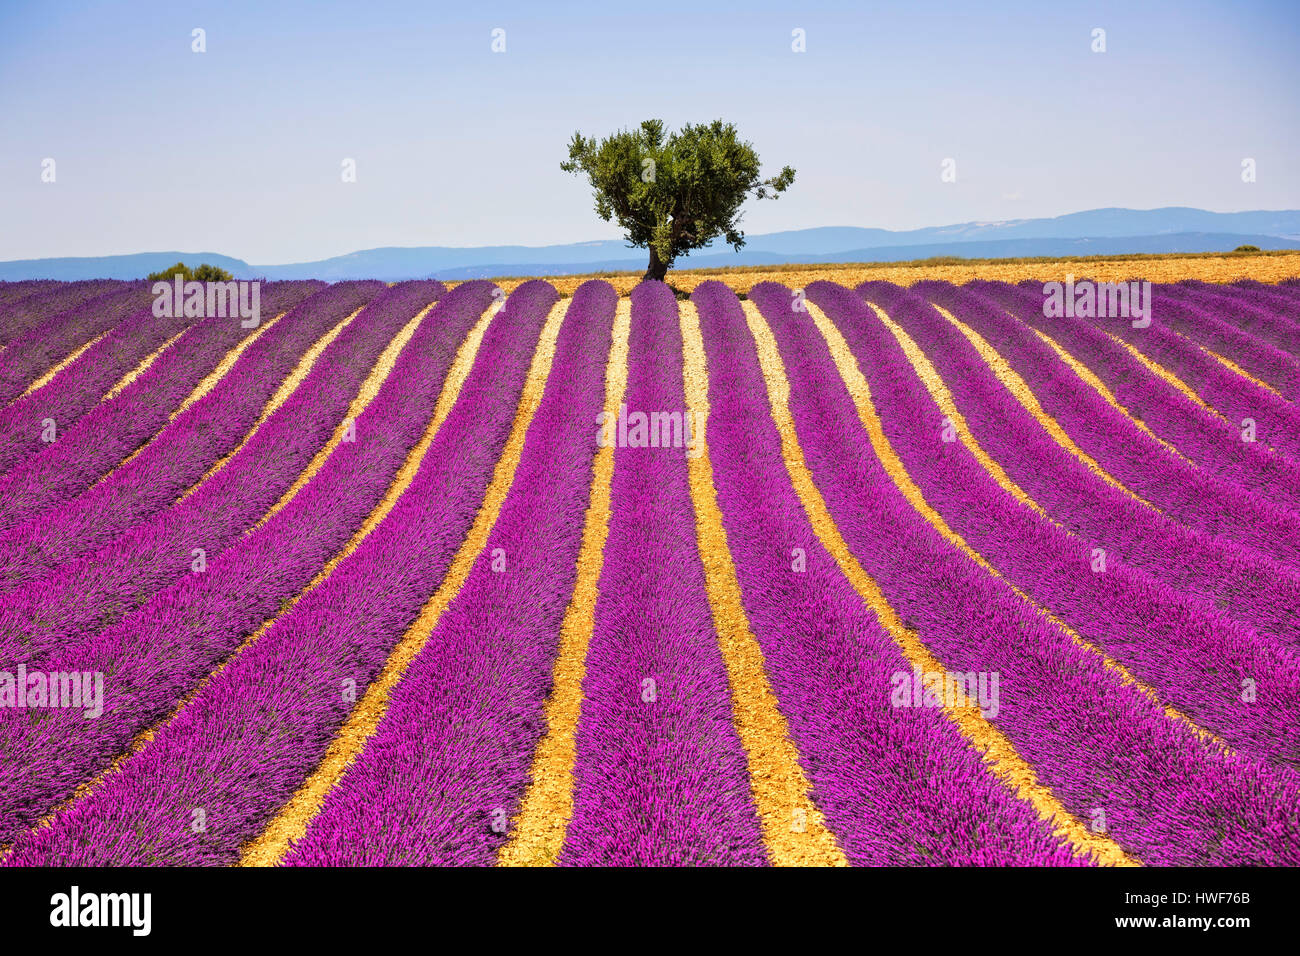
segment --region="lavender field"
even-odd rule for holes
[[[158,316],[146,282],[0,282],[0,866],[645,865],[1300,866],[1300,283],[1154,284],[1145,321],[1046,309],[1042,282],[758,283],[741,296],[720,281],[701,281],[687,299],[650,280],[623,296],[601,279],[566,294],[537,279],[504,293],[491,282],[267,282],[254,328],[234,317]]]

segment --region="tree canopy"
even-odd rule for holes
[[[205,263],[200,265],[192,270],[182,262],[178,262],[173,266],[158,272],[152,273],[146,277],[146,281],[171,281],[179,273],[185,281],[197,281],[201,282],[218,281],[230,281],[233,277],[231,273],[221,268]]]
[[[741,207],[747,198],[776,198],[794,182],[795,170],[785,165],[777,176],[761,179],[759,158],[750,143],[739,140],[735,126],[718,120],[709,124],[689,125],[666,136],[661,119],[643,121],[638,129],[619,131],[600,141],[575,133],[569,145],[569,159],[560,165],[565,172],[586,174],[595,193],[595,212],[605,221],[616,220],[625,231],[630,246],[649,249],[649,264],[644,278],[662,280],[675,260],[721,236],[738,252],[746,240],[739,227]]]

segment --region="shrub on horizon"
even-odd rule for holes
[[[173,266],[148,275],[145,280],[151,282],[173,280],[177,274],[181,275],[185,281],[214,282],[232,281],[233,277],[232,273],[219,267],[204,263],[195,268],[191,269],[182,262],[178,262]]]

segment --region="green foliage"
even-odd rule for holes
[[[174,266],[149,274],[145,279],[150,282],[163,281],[169,281],[174,279],[177,274],[181,274],[186,282],[192,280],[192,271],[182,262],[177,262]]]
[[[234,278],[230,272],[215,266],[205,263],[192,270],[182,262],[178,262],[173,266],[146,276],[146,281],[152,282],[159,281],[172,281],[178,273],[183,276],[184,281],[214,282],[219,281],[230,281]]]
[[[1260,247],[1254,245],[1247,244],[1236,247],[1233,251],[1236,252],[1242,252],[1253,253],[1261,251]]]
[[[751,144],[738,139],[736,128],[719,120],[707,125],[688,125],[666,137],[661,120],[646,120],[635,130],[622,130],[600,141],[575,133],[569,145],[569,159],[561,164],[562,171],[586,174],[595,194],[595,211],[605,221],[617,220],[632,247],[649,248],[650,255],[646,278],[661,280],[676,259],[720,236],[738,252],[746,241],[739,227],[741,205],[752,194],[756,199],[775,198],[793,183],[796,171],[786,165],[777,176],[761,180],[759,159]]]
[[[215,266],[206,263],[198,266],[193,273],[193,280],[203,282],[223,282],[232,280],[233,276],[230,272]]]

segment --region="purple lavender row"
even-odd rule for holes
[[[865,440],[854,406],[820,335],[806,317],[790,311],[791,290],[773,283],[760,283],[748,293],[772,325],[790,381],[796,429],[811,472],[844,539],[900,616],[950,672],[998,674],[1000,689],[997,714],[988,716],[1074,817],[1096,826],[1103,817],[1106,834],[1146,864],[1274,864],[1300,862],[1300,792],[1293,774],[1240,755],[1224,756],[1199,743],[1133,686],[1123,684],[1100,660],[1029,609],[1007,586],[950,546],[904,499]]]
[[[42,388],[0,412],[0,473],[7,472],[0,481],[0,529],[10,528],[31,496],[54,504],[80,492],[166,423],[168,415],[241,339],[250,334],[237,317],[212,317],[193,323],[187,318],[157,318],[144,311],[125,321]],[[277,283],[267,287],[264,303],[273,316],[291,308],[311,291],[315,283]],[[144,372],[110,401],[102,400],[114,384],[175,335],[176,339]],[[46,420],[55,422],[55,441],[48,442],[41,426]]]
[[[143,284],[118,285],[114,290],[87,300],[65,291],[57,303],[71,306],[46,319],[10,341],[0,365],[0,405],[8,404],[23,393],[30,385],[76,350],[101,334],[138,313],[148,315],[149,293]]]
[[[1277,324],[1269,323],[1260,311],[1228,298],[1207,296],[1203,291],[1188,289],[1179,284],[1155,286],[1152,307],[1153,320],[1169,327],[1235,363],[1254,376],[1268,383],[1289,400],[1300,398],[1300,359],[1275,342],[1283,330]]]
[[[44,827],[17,840],[9,865],[27,865],[39,860],[64,864],[230,864],[316,767],[336,732],[427,599],[435,592],[474,518],[514,417],[539,330],[557,294],[539,280],[519,286],[491,324],[457,402],[427,452],[410,487],[383,521],[339,567],[227,666],[104,785]],[[34,760],[43,788],[51,776],[67,777],[58,757],[46,756],[51,740],[76,756],[82,774],[87,743],[105,760],[104,728],[91,728],[95,741],[82,742],[85,726],[100,722],[119,749],[137,730],[162,716],[200,675],[231,652],[235,636],[257,626],[243,604],[291,569],[309,579],[330,553],[305,566],[293,538],[310,530],[287,509],[213,564],[210,577],[222,583],[151,608],[159,615],[131,631],[99,641],[76,659],[78,670],[107,669],[105,715],[99,722],[46,721],[28,734],[16,759]],[[398,389],[432,385],[420,364],[409,362],[394,372]],[[202,619],[203,640],[170,632],[188,617]],[[317,494],[311,517],[319,519],[334,500]],[[199,833],[191,826],[195,807],[204,809],[205,827]],[[8,758],[0,771],[0,794],[11,786]],[[395,417],[373,422],[375,433],[401,421]],[[390,413],[403,396],[389,392]],[[374,459],[382,442],[374,441],[368,457]]]
[[[1283,297],[1274,296],[1266,286],[1241,282],[1226,284],[1187,279],[1174,283],[1159,285],[1159,291],[1171,298],[1209,311],[1212,315],[1241,333],[1295,356],[1300,349],[1300,323],[1296,308]]]
[[[1094,371],[1109,384],[1108,375],[1119,383],[1112,390],[1132,395],[1137,409],[1145,409],[1153,430],[1162,435],[1205,470],[1258,493],[1260,498],[1300,514],[1300,462],[1271,450],[1266,442],[1249,436],[1244,421],[1226,421],[1200,407],[1176,389],[1156,379],[1123,350],[1098,332],[1115,333],[1116,325],[1132,325],[1122,320],[1100,318],[1067,320],[1049,320],[1074,328],[1097,354],[1111,356],[1110,361]],[[1157,285],[1153,297],[1153,322],[1186,334],[1187,322],[1203,325],[1213,320],[1207,313],[1172,302]],[[1031,321],[1041,320],[1041,303],[1036,286],[1022,282],[1018,288],[1021,309],[1029,307]]]
[[[1162,290],[1183,300],[1209,309],[1220,318],[1253,336],[1287,352],[1293,357],[1300,356],[1300,306],[1262,284],[1243,282],[1224,284],[1187,280],[1174,285],[1162,286]]]
[[[198,339],[206,338],[215,328],[209,322],[183,317],[157,317],[149,310],[141,310],[124,319],[39,389],[0,410],[0,475],[9,473],[17,466],[46,451],[101,401],[114,384],[170,339],[191,330]]]
[[[0,280],[0,305],[50,289],[58,284],[56,280],[46,279],[42,280]]]
[[[530,426],[511,488],[486,544],[462,588],[391,695],[385,717],[367,746],[327,798],[319,816],[285,860],[290,865],[491,865],[507,836],[493,818],[513,819],[528,781],[532,755],[546,727],[544,712],[561,625],[574,584],[595,455],[594,426],[604,405],[604,380],[617,294],[608,283],[591,281],[578,288],[567,311],[544,395]]]
[[[78,425],[80,443],[71,434],[51,450],[69,452],[48,462],[46,454],[0,480],[0,525],[10,529],[0,536],[0,594],[106,544],[169,505],[204,474],[212,464],[239,444],[279,385],[314,341],[385,288],[380,282],[335,284],[305,301],[253,343],[210,392],[167,424],[166,417],[185,394],[196,373],[175,345],[149,369],[146,396],[125,392],[111,405],[113,414],[89,433],[85,430],[100,410],[93,411]],[[160,420],[166,425],[141,453],[78,496],[78,491],[156,432]],[[174,358],[152,379],[155,368],[170,356]]]
[[[15,289],[13,295],[0,308],[0,345],[6,346],[5,363],[10,354],[21,349],[21,343],[32,344],[34,338],[27,335],[30,331],[39,327],[51,328],[55,317],[88,301],[128,289],[128,283],[112,280],[90,280],[68,283],[49,282],[15,283],[21,290]]]
[[[1285,298],[1296,306],[1300,308],[1300,277],[1290,277],[1274,284],[1268,287]]]
[[[21,280],[19,281],[0,281],[0,345],[4,345],[15,329],[14,321],[9,309],[12,304],[55,289],[60,284],[54,280]]]
[[[1236,426],[1249,417],[1256,422],[1256,442],[1272,447],[1295,462],[1300,461],[1300,410],[1294,404],[1230,370],[1190,340],[1158,322],[1146,328],[1133,328],[1129,322],[1108,325],[1106,330],[1123,339],[1183,381],[1210,406]]]
[[[1291,646],[1300,646],[1300,574],[1236,543],[1192,529],[1141,504],[1100,479],[1088,467],[1050,438],[1033,416],[998,381],[979,354],[958,330],[933,310],[916,309],[892,318],[917,342],[949,388],[974,437],[1017,484],[1053,518],[1080,536],[1104,543],[1105,551],[1165,582],[1175,590],[1198,596],[1219,608],[1223,613]],[[938,282],[923,285],[922,294],[997,342],[1008,316],[984,299],[961,288]],[[884,284],[865,283],[857,291],[878,302],[880,294],[872,290],[895,288]],[[1009,342],[1005,354],[1020,349],[1030,352],[1037,340]],[[1041,358],[1046,366],[1056,359],[1049,353]]]
[[[1191,301],[1202,303],[1230,325],[1246,330],[1251,338],[1264,342],[1282,352],[1288,362],[1295,362],[1300,356],[1300,304],[1277,291],[1277,287],[1243,281],[1230,285],[1186,279],[1175,286],[1165,287]],[[1297,380],[1293,375],[1291,381],[1293,392]]]
[[[1270,322],[1285,324],[1289,334],[1292,329],[1300,332],[1300,297],[1288,294],[1286,283],[1267,283],[1252,279],[1241,279],[1229,286],[1221,287],[1211,283],[1191,282],[1187,283],[1190,288],[1197,289],[1208,287],[1246,294],[1251,302],[1265,310]]]
[[[46,451],[28,460],[0,480],[0,528],[11,528],[35,515],[64,506],[152,438],[177,434],[177,424],[168,425],[168,418],[192,390],[248,333],[235,318],[209,318],[189,328],[152,362],[146,370],[116,396],[95,406]],[[287,315],[257,338],[213,390],[232,402],[230,383],[239,381],[242,390],[254,385],[245,371],[256,364],[267,363],[268,374],[282,365],[270,363],[282,352],[278,342],[296,342],[310,333],[302,317],[310,312],[309,297],[328,286],[315,282],[276,282],[263,287],[263,313]],[[125,470],[140,469],[156,452],[159,442],[152,443]],[[294,337],[289,334],[295,326],[302,328]],[[273,390],[275,384],[267,381],[262,387]],[[178,495],[189,484],[179,484]]]
[[[896,339],[858,295],[840,285],[819,281],[808,285],[807,294],[840,329],[869,384],[886,435],[925,499],[969,545],[1007,579],[1151,687],[1169,703],[1237,749],[1269,762],[1300,768],[1300,661],[1279,643],[1229,619],[1210,600],[1179,593],[1109,550],[1110,543],[1072,535],[1017,501],[992,478],[963,442],[942,440],[943,413],[927,391]],[[913,328],[926,312],[940,319],[918,294],[880,283],[865,292],[905,329]],[[1253,695],[1242,694],[1247,685],[1256,688]]]
[[[335,431],[379,355],[404,324],[444,291],[436,281],[401,284],[374,301],[322,355],[307,380],[258,430],[236,456],[189,497],[113,541],[0,598],[0,660],[33,662],[62,646],[75,645],[128,614],[180,576],[203,577],[193,571],[200,558],[204,564],[236,540],[281,497]],[[341,442],[330,459],[356,487],[355,497],[335,490],[343,498],[330,526],[344,541],[385,487],[406,451],[416,442],[427,414],[392,436],[406,443],[368,464],[391,463],[390,471],[377,466],[361,480],[353,477],[356,457],[372,447],[357,425],[356,441]],[[456,299],[461,306],[450,314],[463,319],[465,312],[484,308],[492,286],[479,282]],[[423,411],[437,399],[422,392],[410,398]],[[323,542],[335,540],[323,530],[308,536]],[[420,325],[442,320],[435,311]],[[294,499],[297,503],[310,487],[310,483]],[[366,488],[374,489],[374,499],[366,498]],[[315,478],[327,473],[328,463]]]
[[[954,724],[935,708],[890,705],[898,674],[911,676],[913,668],[821,544],[790,484],[752,338],[735,294],[720,282],[709,281],[695,287],[709,371],[708,447],[722,516],[749,623],[763,650],[767,673],[813,788],[812,796],[851,863],[858,865],[1058,865],[1079,862],[1026,801],[1017,799],[989,770]],[[802,549],[804,566],[795,571],[792,549]]]
[[[620,442],[615,452],[608,535],[586,665],[581,716],[577,730],[573,812],[560,865],[762,865],[768,862],[751,793],[746,758],[733,724],[729,684],[712,619],[697,542],[685,447],[631,447]],[[632,291],[626,406],[629,415],[685,409],[681,335],[674,293],[661,282],[643,282]]]
[[[264,622],[278,614],[345,545],[376,505],[431,418],[441,384],[466,333],[491,302],[492,284],[480,281],[462,284],[442,298],[411,338],[377,397],[356,420],[356,442],[340,444],[311,481],[273,518],[220,555],[206,573],[186,575],[155,596],[137,612],[93,639],[60,650],[56,659],[70,669],[103,671],[118,708],[95,722],[79,721],[71,714],[63,725],[7,724],[0,713],[0,737],[17,741],[14,761],[0,758],[0,843],[44,813],[119,754],[140,731],[156,723]],[[350,354],[331,358],[335,346],[352,339],[354,348],[366,348],[377,326],[380,350],[418,305],[442,289],[438,283],[416,282],[397,286],[365,310],[317,361],[325,370],[314,384],[315,371],[304,384],[304,407],[329,406],[336,377],[348,378]],[[49,739],[60,739],[60,760],[26,769],[23,762],[48,751]]]
[[[1261,445],[1248,443],[1217,418],[1204,411],[1149,372],[1123,348],[1083,321],[1043,318],[1040,298],[1012,286],[974,281],[966,287],[1011,314],[992,316],[982,311],[971,314],[973,326],[1031,386],[1046,412],[1057,420],[1074,441],[1116,479],[1169,516],[1190,527],[1232,540],[1293,568],[1300,568],[1300,540],[1297,536],[1300,472],[1282,456],[1268,453]],[[1025,325],[1042,330],[1102,380],[1131,414],[1202,467],[1197,469],[1182,461],[1081,381]]]

